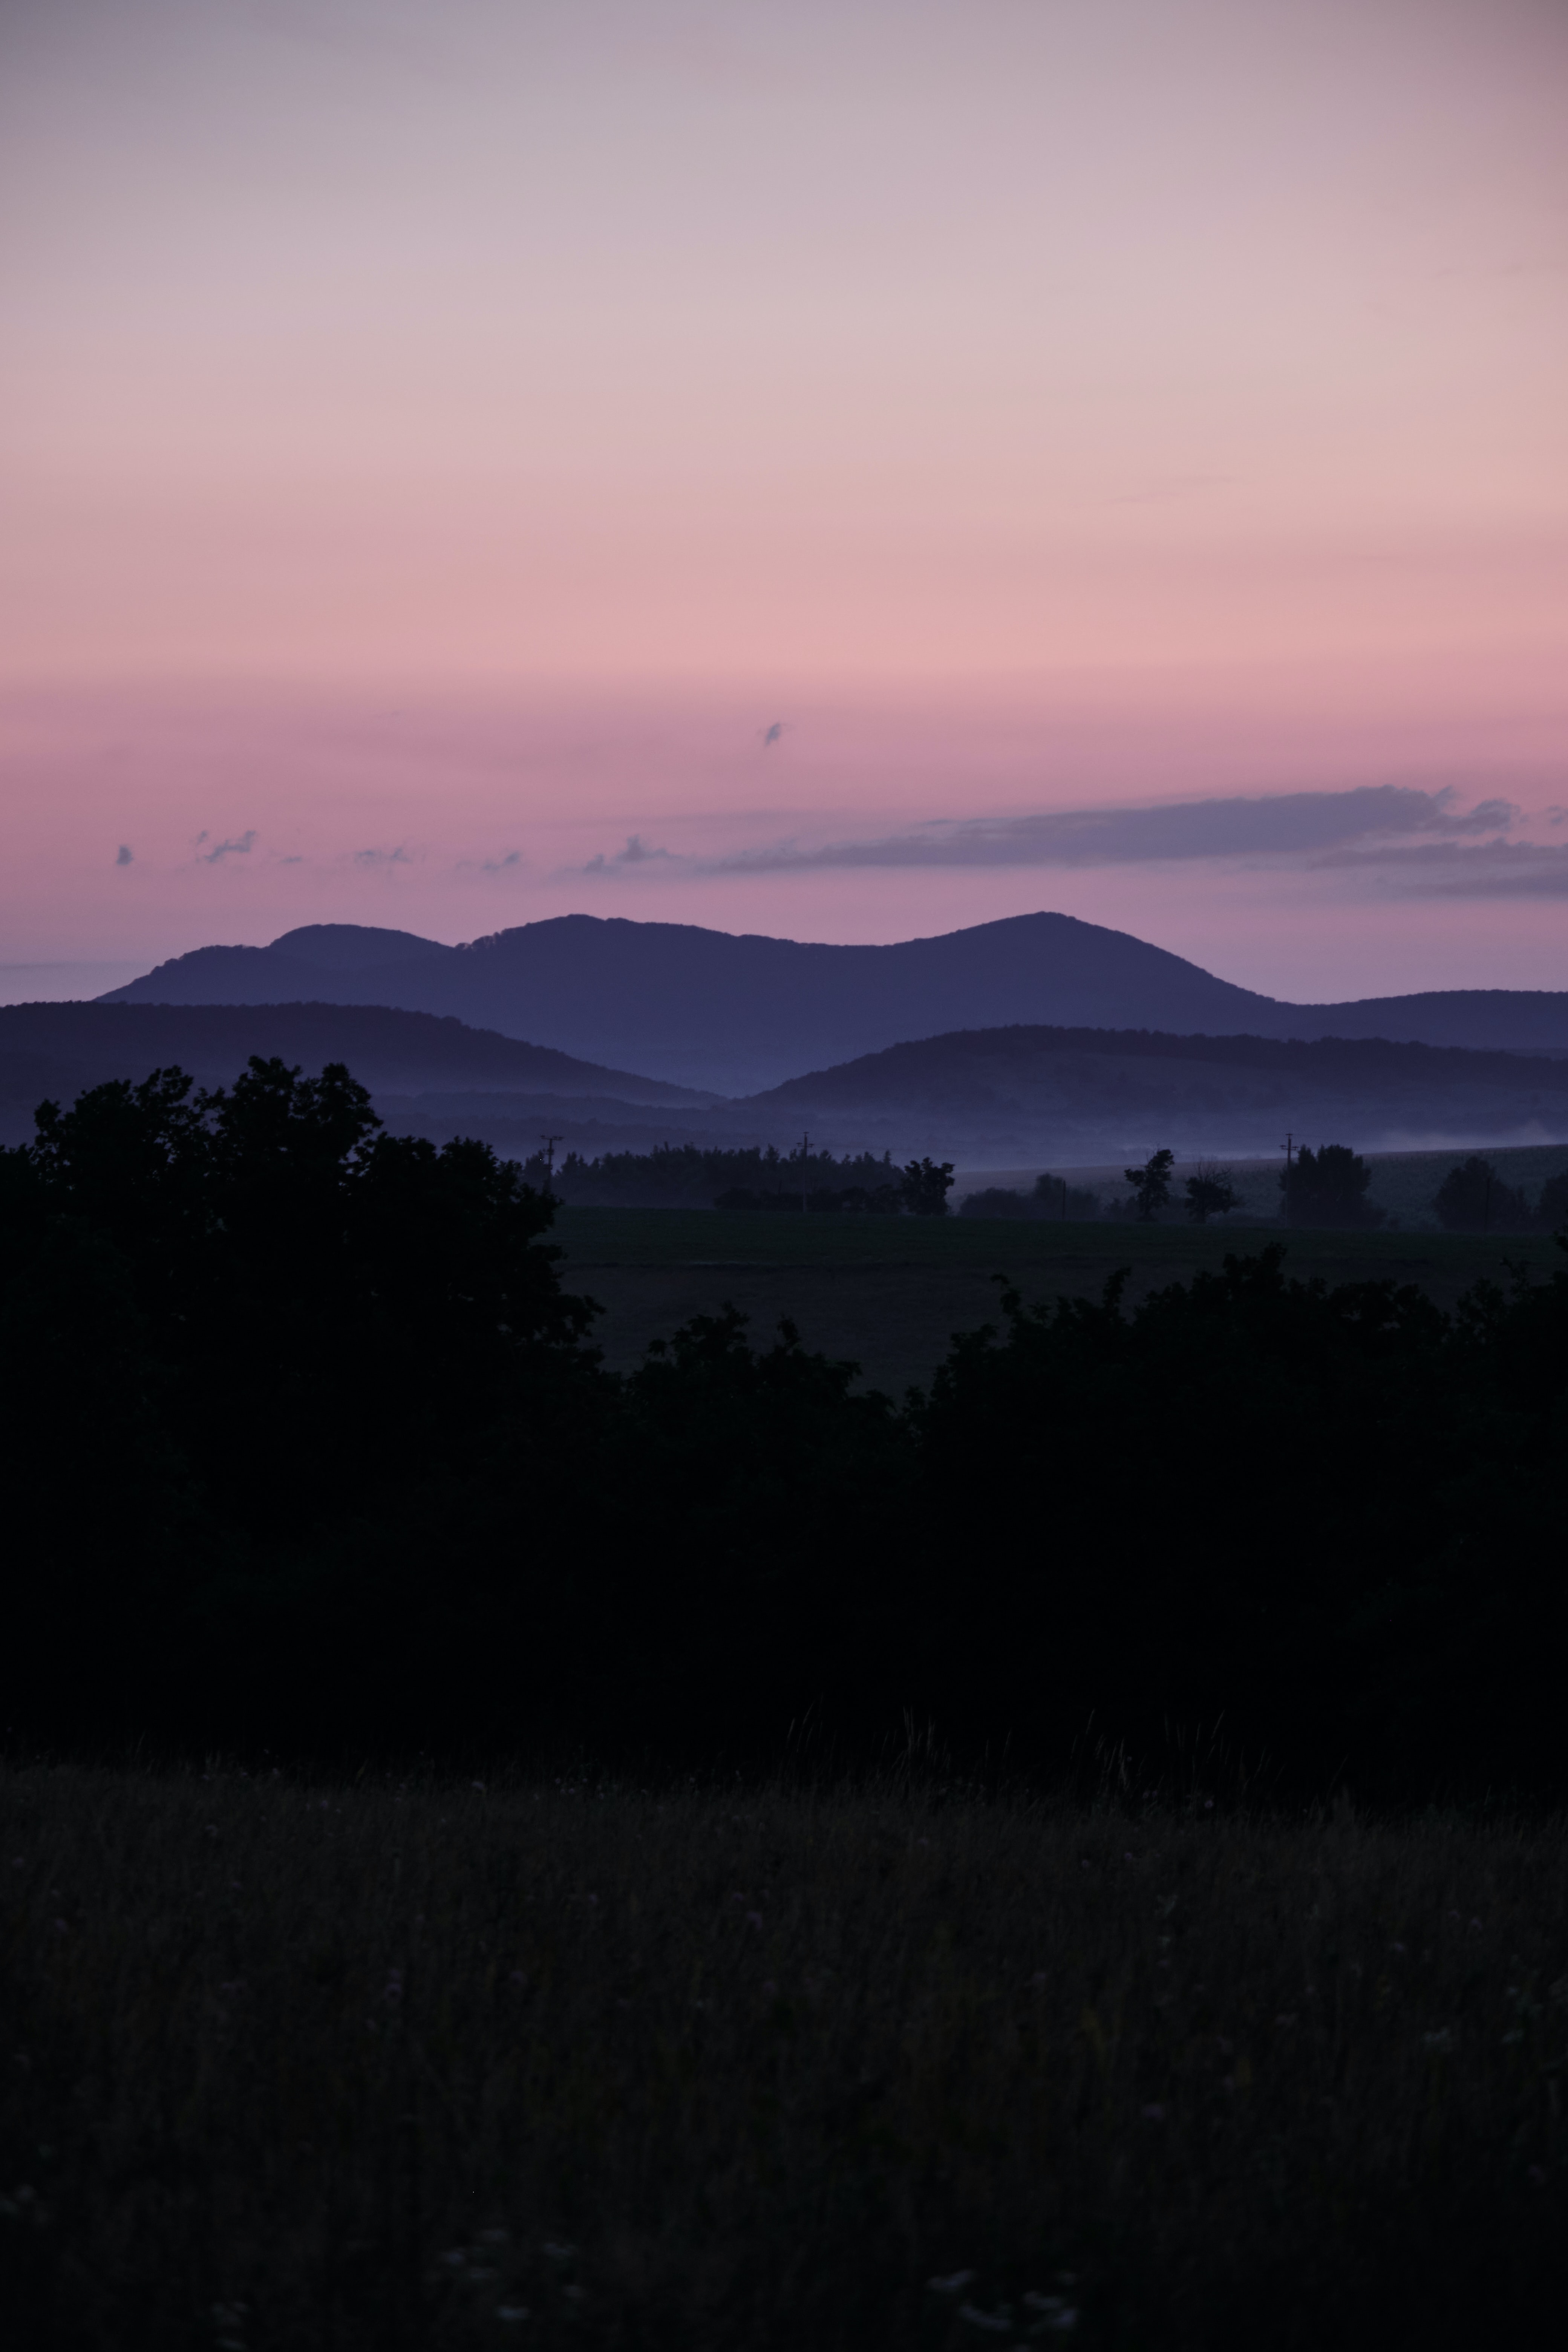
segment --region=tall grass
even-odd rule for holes
[[[1523,2345],[1560,2341],[1568,2174],[1568,1837],[1562,1824],[1330,1815],[1257,1821],[1191,1805],[987,1801],[936,1788],[679,1790],[310,1780],[224,1769],[179,1777],[41,1765],[1,1773],[0,2237],[9,2341],[30,2350],[525,2346],[650,2352],[857,2352],[1058,2340],[1104,2347]]]

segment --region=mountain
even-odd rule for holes
[[[1020,1023],[1282,1037],[1382,1036],[1441,1045],[1568,1051],[1568,992],[1464,991],[1293,1006],[1226,982],[1187,961],[1125,933],[1044,911],[888,946],[830,945],[582,915],[551,919],[450,948],[404,931],[341,925],[304,926],[262,948],[207,947],[173,960],[100,1001],[130,1004],[277,1004],[294,1000],[397,1006],[448,1016],[508,1036],[546,1039],[563,1053],[733,1095],[772,1087],[805,1068],[841,1062],[913,1038]]]
[[[1018,1025],[930,1037],[796,1078],[731,1107],[758,1128],[781,1135],[806,1128],[823,1146],[937,1151],[977,1166],[1091,1164],[1168,1144],[1183,1152],[1254,1156],[1273,1151],[1289,1131],[1301,1142],[1345,1141],[1362,1150],[1568,1139],[1568,1060],[1373,1040],[1283,1041],[1249,1035],[1184,1036],[1137,1031]]]
[[[277,1055],[314,1072],[330,1061],[342,1061],[379,1099],[390,1097],[412,1115],[411,1131],[427,1131],[417,1106],[427,1094],[482,1098],[487,1108],[527,1127],[531,1150],[542,1121],[637,1121],[637,1106],[654,1111],[665,1125],[670,1109],[700,1113],[717,1098],[710,1093],[590,1064],[555,1050],[466,1026],[454,1018],[395,1009],[308,1003],[253,1006],[132,1004],[50,1003],[0,1007],[0,1139],[15,1142],[32,1134],[32,1109],[43,1097],[70,1101],[82,1088],[112,1078],[142,1079],[154,1067],[178,1064],[205,1084],[231,1083],[251,1055]],[[438,1113],[440,1133],[458,1131],[459,1120]]]

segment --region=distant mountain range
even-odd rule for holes
[[[405,932],[346,925],[307,925],[262,948],[207,947],[173,960],[100,1001],[125,1005],[279,1005],[286,1003],[394,1007],[447,1016],[506,1037],[543,1041],[565,1055],[729,1096],[752,1095],[808,1069],[838,1064],[911,1040],[1020,1024],[1262,1038],[1375,1038],[1482,1049],[1568,1053],[1568,992],[1453,991],[1311,1005],[1289,1004],[1222,981],[1192,962],[1124,933],[1045,911],[888,946],[835,946],[583,915],[542,920],[454,948]]]
[[[430,1137],[479,1134],[508,1156],[526,1160],[546,1134],[589,1157],[672,1143],[792,1145],[806,1129],[820,1147],[944,1156],[970,1168],[1093,1164],[1168,1145],[1181,1152],[1247,1156],[1271,1151],[1289,1130],[1308,1142],[1345,1141],[1363,1150],[1568,1139],[1568,1058],[1371,1040],[1297,1041],[1035,1024],[959,1031],[895,1045],[736,1099],[633,1075],[426,1013],[325,1003],[190,1007],[96,1003],[0,1007],[0,1140],[30,1136],[34,1106],[44,1097],[70,1101],[83,1087],[176,1063],[207,1084],[231,1081],[251,1054],[276,1055],[311,1070],[342,1060],[368,1086],[392,1130]]]

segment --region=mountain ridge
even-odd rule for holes
[[[1568,991],[1441,991],[1303,1006],[1244,989],[1132,935],[1047,910],[888,945],[840,945],[579,914],[548,919],[449,947],[408,932],[350,925],[301,926],[262,948],[209,946],[172,960],[97,1002],[121,1004],[337,1003],[424,1012],[551,1046],[574,1057],[702,1090],[748,1097],[808,1070],[956,1029],[1035,1024],[1154,1030],[1163,1034],[1371,1037],[1480,1049],[1568,1051]]]

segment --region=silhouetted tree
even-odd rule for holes
[[[1101,1201],[1097,1193],[1087,1188],[1071,1184],[1065,1179],[1045,1171],[1037,1178],[1032,1195],[1036,1216],[1070,1221],[1092,1221],[1101,1214]]]
[[[906,1165],[902,1171],[901,1192],[904,1204],[910,1213],[922,1216],[945,1216],[948,1213],[947,1194],[954,1181],[953,1163],[936,1163],[927,1157]]]
[[[1451,1169],[1434,1195],[1432,1206],[1446,1230],[1473,1232],[1526,1230],[1534,1221],[1523,1193],[1507,1184],[1489,1161],[1474,1154]]]
[[[1240,1204],[1230,1169],[1202,1162],[1196,1171],[1185,1180],[1186,1213],[1190,1219],[1200,1225],[1211,1215],[1225,1215]]]
[[[1568,1169],[1544,1182],[1536,1206],[1535,1222],[1541,1229],[1552,1233],[1568,1232]]]
[[[1331,1143],[1316,1152],[1303,1146],[1281,1171],[1279,1180],[1282,1196],[1280,1217],[1285,1223],[1306,1226],[1373,1228],[1384,1223],[1386,1212],[1365,1198],[1372,1176],[1363,1160],[1348,1147]]]
[[[1134,1188],[1134,1204],[1139,1221],[1152,1221],[1169,1202],[1174,1155],[1170,1149],[1160,1149],[1142,1168],[1129,1168],[1124,1171],[1126,1181]]]
[[[975,1191],[965,1195],[959,1207],[959,1215],[967,1218],[1035,1221],[1041,1213],[1034,1199],[1014,1189],[991,1187]]]

